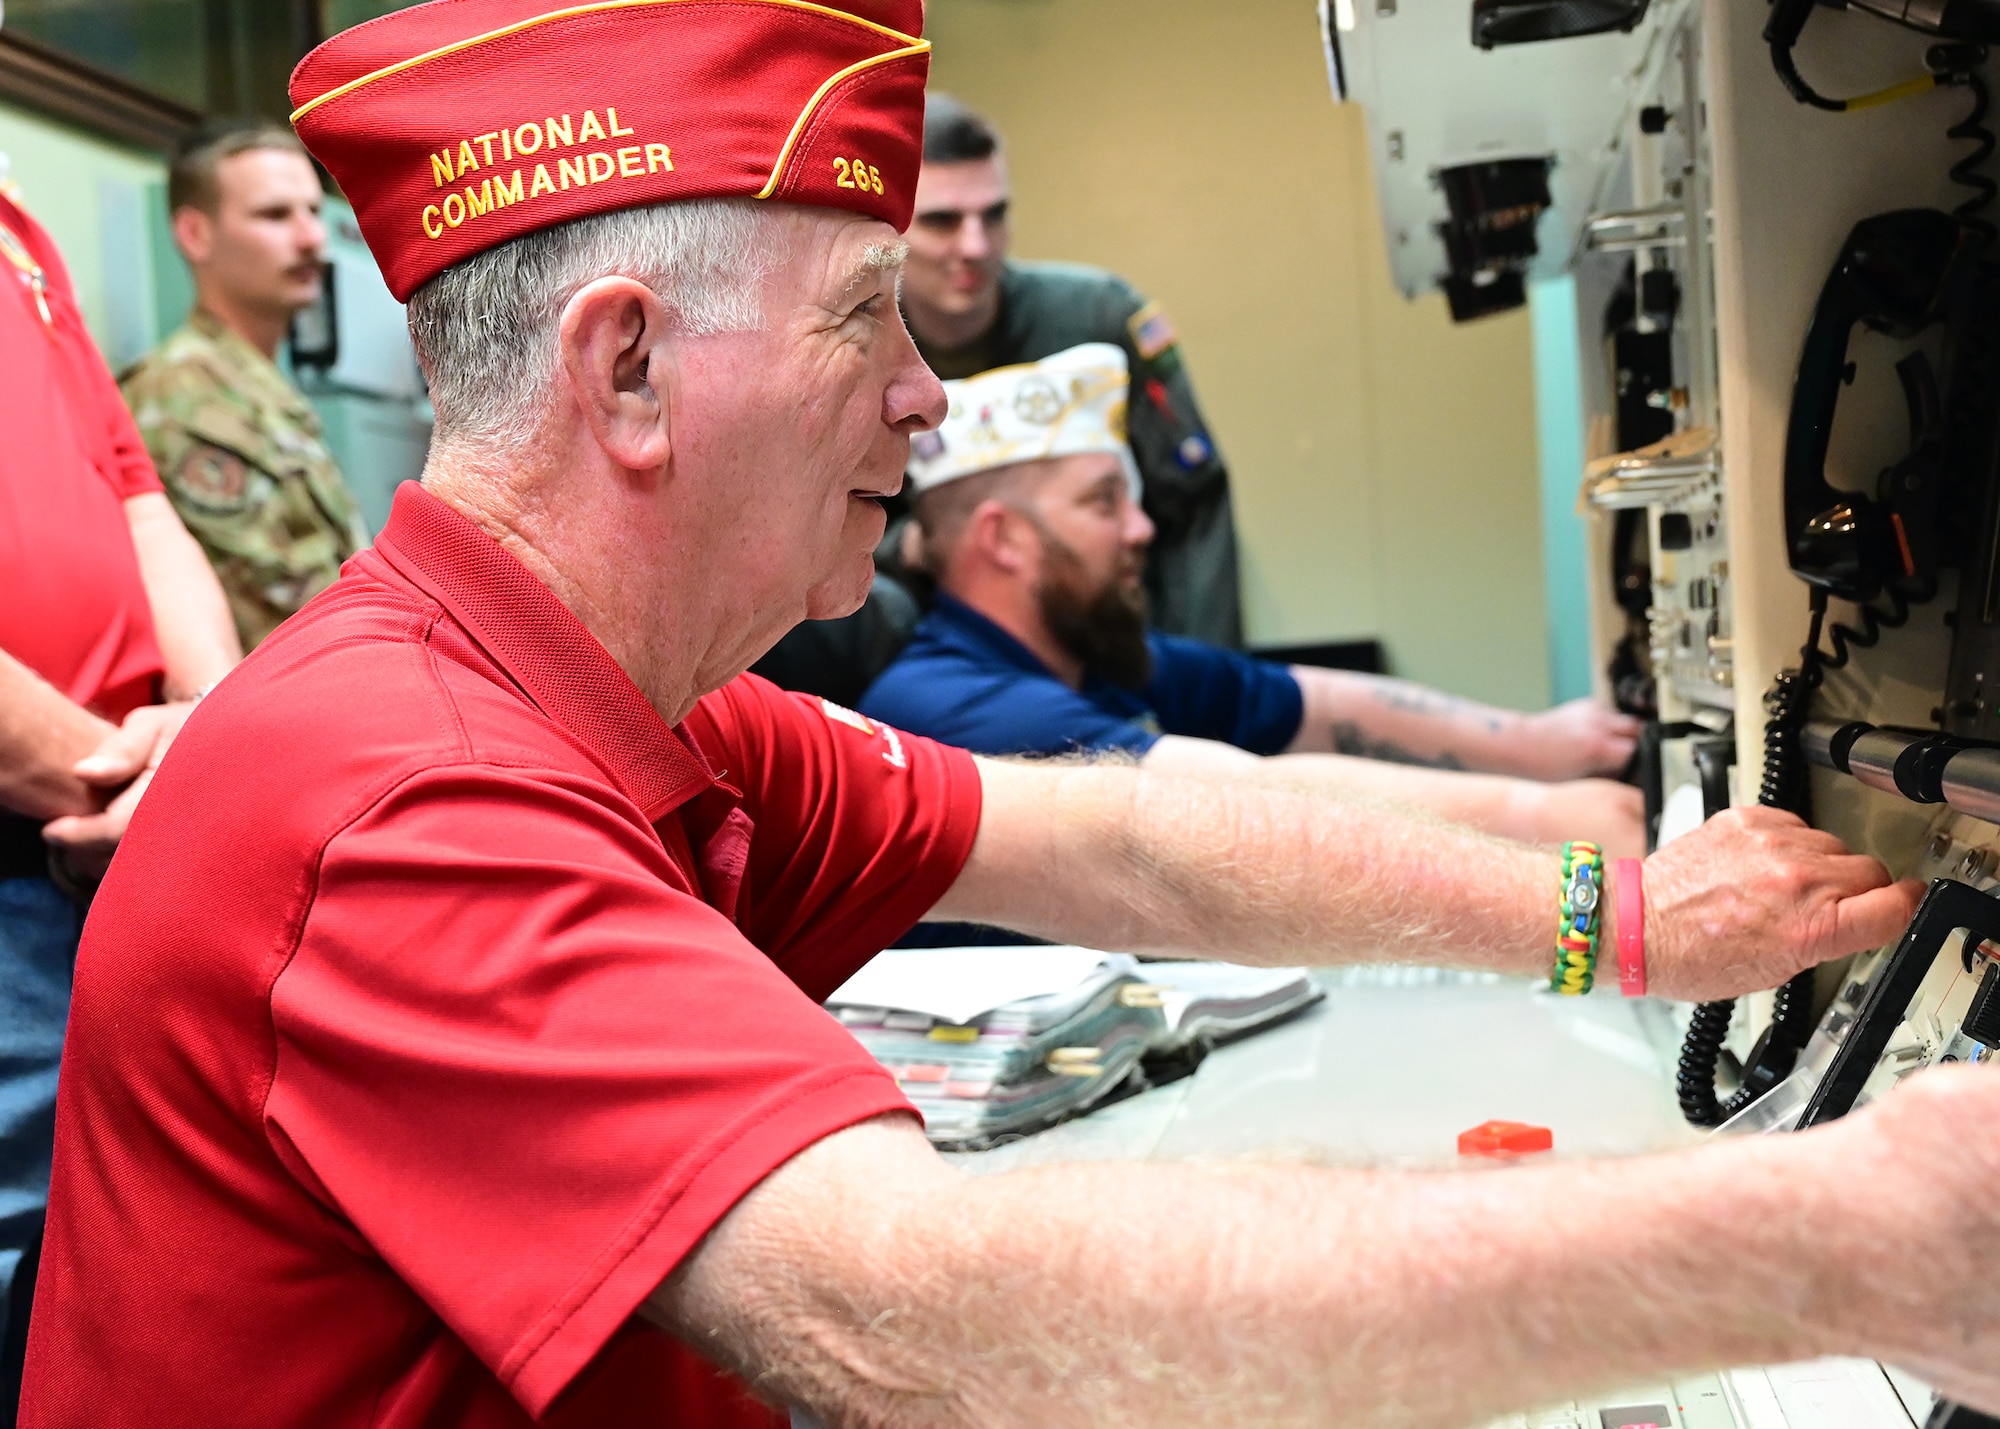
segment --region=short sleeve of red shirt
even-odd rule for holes
[[[684,729],[726,781],[742,789],[755,827],[738,918],[750,940],[768,952],[816,1001],[828,997],[867,959],[899,937],[943,896],[970,848],[979,817],[978,774],[968,753],[879,724],[829,701],[782,691],[758,677],[746,675],[701,702]]]
[[[668,852],[604,785],[546,770],[471,763],[420,771],[370,807],[328,843],[301,943],[271,993],[279,1052],[265,1119],[273,1144],[305,1186],[348,1221],[533,1414],[541,1412],[710,1227],[764,1176],[816,1139],[873,1115],[909,1109],[893,1081],[800,986],[789,961],[842,977],[923,913],[963,864],[978,818],[977,774],[966,755],[906,740],[847,724],[763,685],[713,695],[685,733],[726,779],[757,771],[741,803],[691,813],[703,883],[742,880],[735,916],[677,889]]]
[[[162,490],[138,432],[87,329],[56,247],[27,214],[0,196],[0,225],[44,276],[40,294],[13,263],[0,256],[0,646],[83,705],[114,719],[155,698],[162,664],[123,501]]]

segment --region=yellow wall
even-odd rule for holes
[[[157,339],[159,295],[155,288],[156,249],[166,165],[159,155],[119,145],[9,105],[0,104],[0,154],[7,155],[12,179],[22,191],[24,206],[53,236],[69,269],[87,325],[115,364],[136,357]]]
[[[1409,305],[1390,286],[1359,109],[1331,103],[1311,0],[931,0],[927,29],[935,43],[932,83],[982,110],[1006,133],[1016,186],[1015,250],[1019,256],[1087,261],[1116,270],[1165,304],[1179,326],[1204,407],[1234,474],[1250,639],[1260,644],[1380,635],[1399,673],[1489,699],[1536,707],[1547,700],[1530,329],[1525,312],[1453,328],[1437,296]]]

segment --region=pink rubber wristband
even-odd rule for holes
[[[1640,997],[1647,993],[1647,980],[1644,946],[1644,913],[1642,863],[1635,859],[1620,859],[1614,864],[1614,890],[1617,925],[1617,946],[1620,988],[1625,997]]]

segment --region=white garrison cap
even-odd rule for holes
[[[1136,500],[1140,490],[1139,474],[1127,443],[1128,365],[1124,350],[1109,343],[1086,343],[1036,362],[993,369],[969,379],[944,382],[950,408],[941,428],[913,437],[908,475],[916,495],[954,480],[1013,464],[1070,455],[1102,452],[1119,456]]]

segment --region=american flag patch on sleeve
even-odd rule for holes
[[[1158,302],[1149,301],[1128,320],[1128,325],[1137,353],[1142,361],[1151,361],[1175,345],[1178,339],[1173,323]]]

